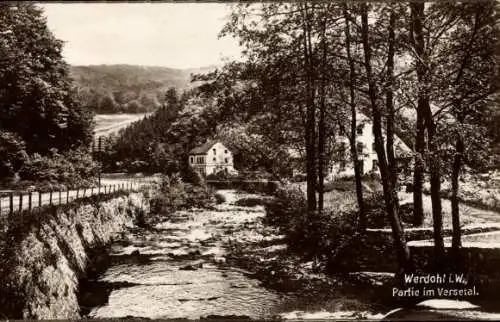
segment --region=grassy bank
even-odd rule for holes
[[[137,214],[148,210],[144,193],[133,193],[129,195],[118,193],[114,195],[95,196],[77,201],[67,205],[43,207],[39,212],[17,212],[4,219],[0,250],[1,254],[0,273],[0,283],[2,287],[0,298],[0,316],[12,319],[72,319],[79,318],[79,308],[76,294],[78,287],[78,278],[84,274],[88,264],[88,251],[109,243],[125,226],[132,225]]]

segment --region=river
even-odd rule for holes
[[[95,287],[86,290],[86,298],[101,299],[90,305],[86,302],[82,311],[87,318],[99,318],[141,317],[158,319],[177,318],[196,319],[213,316],[240,316],[258,319],[275,317],[288,318],[295,318],[314,313],[305,313],[298,309],[305,309],[301,297],[289,292],[281,292],[265,287],[255,274],[227,263],[226,257],[233,242],[244,240],[248,242],[279,241],[282,237],[263,227],[261,220],[265,214],[263,206],[245,207],[233,205],[237,199],[252,197],[252,195],[239,193],[231,190],[223,190],[226,201],[211,210],[192,209],[187,211],[178,211],[151,229],[130,228],[111,247],[111,265],[91,284]],[[359,312],[339,309],[338,305],[343,299],[338,299],[335,312],[327,316],[336,318],[359,317]],[[287,247],[281,244],[268,247],[270,253]],[[323,303],[308,303],[307,308],[322,307]],[[324,312],[318,309],[315,317],[324,317]],[[378,317],[368,312],[366,317]]]
[[[311,273],[311,262],[301,263],[299,257],[293,257],[287,262],[277,262],[282,268],[291,263],[295,268],[289,280],[281,281],[281,287],[270,287],[270,284],[278,284],[282,276],[272,270],[257,275],[258,270],[252,263],[271,263],[288,250],[275,229],[264,224],[265,211],[263,206],[243,207],[234,203],[243,198],[265,197],[231,190],[220,190],[227,200],[213,209],[193,209],[175,212],[150,228],[129,227],[110,247],[110,262],[106,269],[92,279],[83,281],[79,297],[82,316],[89,318],[119,318],[130,317],[163,319],[224,317],[262,319],[276,318],[283,319],[379,319],[396,307],[381,307],[357,294],[349,294],[338,290],[342,281],[320,273]],[[500,315],[474,310],[455,310],[461,303],[452,300],[451,309],[437,311],[432,308],[426,311],[407,309],[395,313],[399,319],[414,319],[426,314],[426,318],[469,318],[498,319]],[[286,290],[288,284],[302,280],[307,281],[306,287],[295,291]],[[246,265],[237,265],[242,254],[247,258],[254,258]],[[444,304],[439,299],[436,306]]]

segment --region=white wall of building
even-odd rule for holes
[[[230,173],[234,173],[236,171],[234,169],[233,156],[232,152],[226,147],[222,143],[218,142],[211,147],[205,154],[195,155],[189,155],[189,164],[197,171],[205,175],[209,175],[217,172],[226,170]]]
[[[361,162],[362,160],[362,173],[365,174],[371,173],[375,171],[378,173],[378,158],[375,150],[374,143],[373,127],[371,122],[367,121],[366,117],[362,116],[358,117],[359,123],[357,134],[358,157]],[[337,162],[333,163],[330,167],[327,179],[332,179],[337,177],[352,176],[354,175],[354,169],[351,157],[349,141],[346,137],[339,137],[338,142],[344,142],[345,150],[345,164]],[[395,152],[398,158],[397,151],[411,151],[398,137],[395,137]]]

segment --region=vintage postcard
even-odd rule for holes
[[[0,320],[106,319],[163,320],[500,320],[500,57],[499,0],[445,1],[415,1],[73,2],[3,2],[0,9]]]

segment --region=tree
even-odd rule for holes
[[[446,166],[452,168],[448,173],[451,178],[452,190],[451,199],[453,235],[452,240],[452,248],[454,255],[458,257],[461,244],[461,235],[459,209],[459,179],[464,163],[479,169],[483,168],[489,158],[491,140],[487,134],[487,120],[494,112],[494,99],[499,87],[499,68],[495,67],[498,63],[498,54],[496,50],[498,39],[498,30],[496,26],[499,17],[497,11],[495,1],[484,1],[476,3],[466,3],[452,6],[444,5],[440,7],[441,11],[450,15],[457,9],[457,27],[447,32],[448,40],[440,50],[439,56],[442,61],[442,69],[437,84],[440,90],[440,96],[435,100],[440,109],[434,113],[440,115],[441,127],[446,127],[441,133],[441,142],[449,152],[444,157]]]
[[[77,95],[69,76],[68,66],[62,59],[62,42],[54,37],[48,28],[41,11],[35,4],[26,2],[10,2],[0,4],[0,129],[19,135],[26,144],[26,151],[30,154],[36,152],[43,154],[48,154],[51,148],[56,148],[63,152],[90,143],[92,135],[91,133],[92,117],[84,111],[76,99]]]
[[[372,45],[369,40],[368,5],[364,2],[361,6],[361,30],[366,78],[368,85],[368,95],[372,111],[374,142],[378,160],[383,189],[383,192],[387,215],[390,221],[393,235],[394,242],[400,266],[403,271],[410,271],[412,267],[409,249],[406,243],[404,234],[397,210],[394,190],[387,160],[382,131],[382,114],[377,97],[379,96],[377,83],[376,83],[372,68]]]
[[[357,122],[356,93],[356,67],[354,59],[351,52],[351,32],[350,21],[352,18],[349,12],[346,2],[343,6],[343,13],[345,21],[345,38],[346,56],[349,67],[349,81],[348,85],[349,89],[349,103],[351,115],[350,132],[348,136],[355,175],[356,193],[359,211],[359,225],[361,232],[366,229],[367,220],[365,210],[363,196],[362,184],[361,165],[358,155],[356,143],[357,129],[358,125]]]

